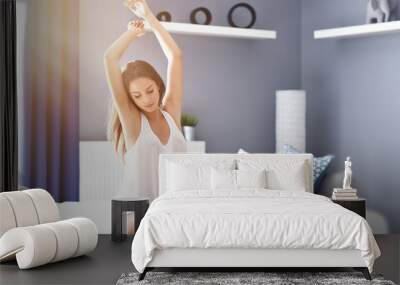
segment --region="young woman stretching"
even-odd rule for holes
[[[183,64],[181,51],[172,37],[164,28],[150,10],[145,0],[126,0],[124,4],[142,20],[132,21],[128,24],[128,28],[105,52],[104,61],[108,84],[112,94],[111,115],[108,128],[108,138],[114,142],[117,152],[122,152],[125,164],[123,183],[118,196],[139,197],[145,197],[152,200],[158,196],[158,162],[160,153],[181,152],[186,152],[186,142],[181,131],[181,110],[183,94]],[[167,84],[165,88],[162,78],[149,63],[139,60],[128,62],[121,73],[119,65],[120,58],[129,45],[145,33],[143,20],[145,20],[156,36],[168,60]]]

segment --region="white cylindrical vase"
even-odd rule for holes
[[[306,92],[303,90],[278,90],[276,93],[276,152],[282,152],[283,144],[288,144],[294,147],[300,151],[305,152],[306,140]]]

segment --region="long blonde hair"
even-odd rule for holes
[[[152,65],[144,61],[140,60],[131,61],[126,64],[122,71],[122,77],[125,89],[127,94],[129,94],[129,83],[135,79],[141,77],[145,77],[149,78],[155,82],[158,87],[160,96],[159,102],[160,106],[163,98],[165,94],[165,86],[163,81],[158,72],[154,69]],[[122,134],[122,125],[115,105],[114,100],[110,100],[109,115],[107,130],[107,140],[114,142],[115,150],[117,153],[121,154],[123,159],[127,150],[125,140]],[[132,98],[128,95],[129,98],[132,104],[135,104]]]

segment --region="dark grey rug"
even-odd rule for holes
[[[285,285],[310,284],[325,284],[332,285],[363,284],[396,285],[392,281],[384,280],[381,275],[372,275],[373,281],[366,280],[361,273],[357,272],[148,272],[144,280],[138,282],[138,273],[134,273],[122,274],[116,285],[151,284],[155,284],[159,285],[168,284],[176,285],[193,284],[211,284],[215,285],[250,284]]]

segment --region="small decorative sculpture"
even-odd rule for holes
[[[239,3],[235,5],[229,10],[228,17],[228,21],[231,27],[248,28],[250,28],[255,24],[256,20],[256,12],[254,8],[250,5],[247,3],[246,3],[242,2],[244,3]],[[233,19],[233,15],[234,11],[238,8],[244,8],[248,10],[251,14],[251,19],[250,23],[246,26],[241,27],[235,24],[235,23]]]
[[[212,19],[212,15],[210,11],[210,10],[205,7],[198,7],[192,11],[190,16],[190,20],[192,24],[197,24],[208,25],[211,23]],[[204,13],[205,17],[205,22],[203,23],[199,23],[196,18],[196,16],[198,12],[200,12]]]
[[[345,163],[344,179],[343,182],[343,189],[352,189],[351,185],[352,173],[352,168],[351,170],[352,163],[349,156],[348,158],[347,156]]]
[[[391,13],[395,9],[397,5],[397,1],[383,0],[368,0],[367,13],[367,18],[366,20],[367,24],[377,23],[388,22],[390,19]]]
[[[163,12],[159,12],[156,17],[160,21],[167,22],[171,22],[172,17],[170,13],[167,11],[161,11]]]

